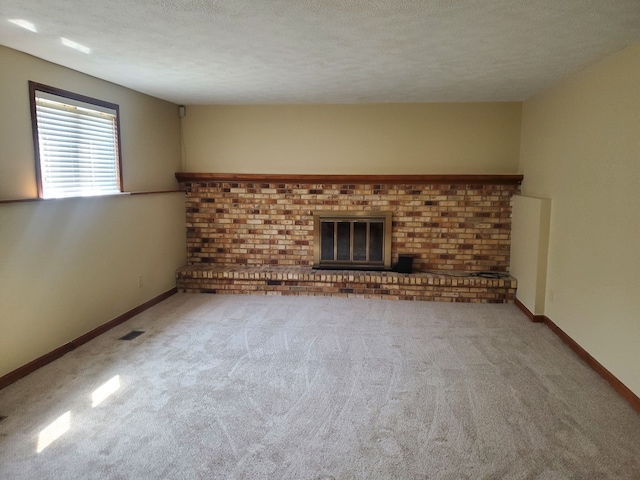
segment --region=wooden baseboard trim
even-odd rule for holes
[[[132,309],[83,335],[70,342],[73,346],[74,349],[111,329],[135,316],[162,301],[177,293],[177,286]]]
[[[640,398],[603,366],[583,348],[551,320],[547,316],[543,316],[545,324],[567,345],[584,361],[606,381],[611,385],[613,389],[621,395],[636,411],[640,412]]]
[[[16,369],[1,377],[0,378],[0,390],[28,375],[29,374],[61,357],[74,349],[73,345],[71,343],[67,343],[42,356],[37,358],[30,362]]]
[[[514,304],[528,317],[530,321],[537,323],[541,323],[544,322],[545,316],[543,315],[536,315],[532,313],[529,309],[516,298],[514,298]]]
[[[177,288],[175,287],[163,293],[117,317],[94,329],[89,332],[18,368],[1,377],[0,378],[0,390],[59,358],[83,344],[100,335],[164,300],[177,293]]]

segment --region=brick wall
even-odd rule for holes
[[[354,211],[373,210],[389,210],[393,212],[392,257],[394,263],[400,253],[413,255],[415,270],[508,271],[509,261],[511,217],[511,196],[519,191],[519,184],[417,183],[303,183],[275,181],[224,181],[220,180],[192,181],[180,180],[180,186],[187,193],[186,206],[188,261],[190,265],[206,263],[245,265],[309,266],[313,264],[313,211],[318,210]]]

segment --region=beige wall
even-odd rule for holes
[[[28,86],[30,80],[118,104],[120,108],[120,118],[124,188],[128,191],[174,189],[178,187],[173,174],[180,169],[180,124],[177,105],[150,97],[99,79],[82,74],[5,47],[0,46],[0,97],[2,101],[0,112],[0,199],[32,198],[37,196]]]
[[[511,249],[510,254],[510,272],[517,280],[517,298],[533,315],[544,315],[547,267],[547,262],[551,200],[517,195],[512,199]]]
[[[182,193],[167,194],[101,197],[0,205],[0,290],[0,376],[66,343],[175,286],[175,269],[185,264],[184,197]],[[138,275],[142,275],[142,286],[138,286]]]
[[[205,106],[189,106],[183,122],[187,171],[226,173],[374,174],[500,173],[515,173],[518,167],[521,111],[521,103],[462,103],[456,104],[299,105]]]
[[[640,43],[589,67],[577,72],[546,92],[525,102],[523,109],[522,142],[520,170],[524,175],[522,194],[552,198],[552,205],[545,314],[633,391],[640,396],[640,168]]]
[[[0,204],[0,376],[18,368],[175,286],[174,271],[186,262],[186,242],[183,193],[143,195],[124,195],[95,198],[66,199]],[[120,104],[124,183],[127,190],[142,191],[178,188],[173,174],[180,166],[180,129],[176,106],[0,46],[0,200],[36,197],[33,149],[29,108],[28,79]],[[142,286],[138,286],[138,275],[142,275]]]

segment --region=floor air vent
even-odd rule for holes
[[[145,333],[144,331],[134,330],[119,338],[121,339],[119,340],[132,340]]]

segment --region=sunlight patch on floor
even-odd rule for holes
[[[38,437],[37,449],[37,453],[41,452],[70,429],[71,416],[71,412],[67,411],[43,430],[40,433]]]
[[[119,375],[116,375],[96,389],[92,394],[92,407],[96,407],[103,401],[111,395],[120,388],[120,379]]]

